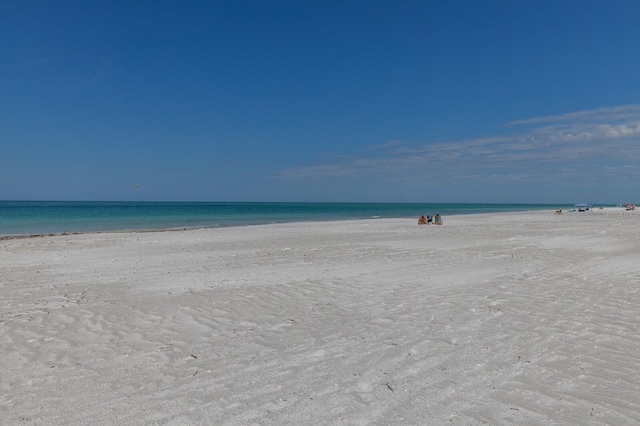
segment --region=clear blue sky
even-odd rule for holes
[[[287,1],[160,1],[49,1],[11,0],[0,2],[0,199],[31,200],[319,201],[605,203],[640,202],[640,0],[463,1]]]

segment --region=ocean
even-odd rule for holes
[[[417,218],[422,214],[432,214],[439,213],[443,216],[476,213],[503,212],[567,208],[572,205],[526,204],[476,204],[398,203],[313,203],[291,202],[103,202],[69,201],[0,201],[0,237],[30,235],[102,231],[168,229],[203,227],[227,227],[259,224],[379,218]]]

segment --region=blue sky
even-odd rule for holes
[[[0,3],[0,199],[32,200],[314,201],[431,202],[503,202],[568,203],[588,201],[600,203],[640,202],[640,24],[640,2],[634,0],[602,1],[301,1],[25,1]]]

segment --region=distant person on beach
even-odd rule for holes
[[[423,214],[419,219],[418,224],[420,225],[427,224],[427,219]]]
[[[442,219],[439,213],[437,213],[434,218],[434,224],[437,225],[441,225],[443,224]]]

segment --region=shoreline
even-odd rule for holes
[[[23,239],[74,235],[116,233],[134,233],[157,232],[166,232],[183,231],[199,229],[207,229],[230,228],[250,226],[284,225],[288,224],[305,223],[339,222],[344,221],[375,220],[387,219],[394,220],[412,219],[412,217],[402,216],[397,217],[381,217],[359,218],[349,218],[318,220],[301,220],[261,223],[241,223],[225,225],[214,225],[208,226],[204,225],[167,227],[135,228],[77,231],[47,232],[41,232],[21,234],[14,234],[0,235],[0,241]],[[498,212],[476,213],[462,213],[447,215],[451,216],[486,215],[528,213],[536,212],[555,211],[551,210],[535,209],[537,210],[529,210]],[[615,208],[607,207],[604,209],[617,209]]]
[[[223,225],[205,226],[182,226],[172,227],[121,229],[98,230],[76,231],[52,232],[0,235],[0,241],[74,235],[97,234],[126,233],[146,233],[165,232],[188,231],[203,229],[233,228],[240,227],[296,224],[303,223],[316,223],[349,221],[380,220],[399,220],[414,219],[411,217],[372,217],[370,218],[352,218],[317,220],[302,220],[262,223],[254,223]],[[563,214],[591,214],[595,213],[609,215],[640,215],[640,210],[628,210],[624,207],[605,207],[601,208],[594,208],[586,212],[563,210]],[[531,210],[477,213],[464,213],[448,215],[448,217],[457,216],[492,215],[502,215],[532,213],[555,213],[555,210],[541,210]]]
[[[493,204],[365,203],[197,203],[131,202],[127,203],[97,202],[0,202],[0,237],[88,232],[153,230],[158,229],[241,226],[260,224],[369,219],[374,218],[406,218],[430,212],[445,215],[510,211],[545,210],[558,208],[550,205]]]

